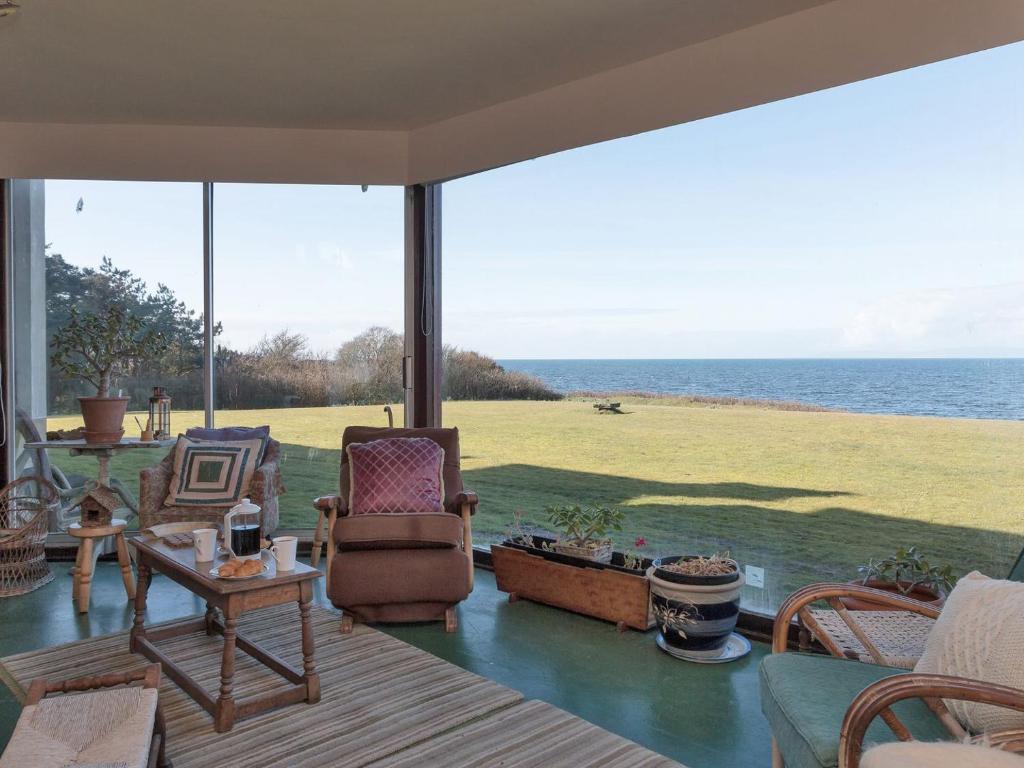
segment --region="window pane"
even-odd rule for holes
[[[403,295],[403,205],[401,188],[374,187],[363,193],[359,187],[216,184],[214,193],[216,361],[216,426],[271,426],[271,435],[282,444],[281,468],[287,491],[280,499],[281,528],[312,528],[317,518],[310,503],[315,496],[337,493],[342,431],[349,424],[387,425],[383,404],[392,405],[395,423],[401,425],[401,339]]]
[[[35,185],[36,202],[30,216],[16,215],[16,227],[38,233],[34,238],[24,238],[14,255],[14,272],[24,290],[17,292],[15,313],[22,317],[25,334],[15,333],[19,445],[32,435],[57,437],[82,426],[78,396],[95,395],[102,377],[76,349],[73,338],[55,347],[54,340],[76,320],[109,319],[112,308],[120,307],[141,326],[131,332],[138,339],[148,330],[162,335],[165,345],[151,337],[134,360],[118,354],[110,394],[130,397],[124,435],[138,437],[145,421],[152,387],[163,386],[173,399],[172,429],[201,419],[202,397],[202,197],[200,184],[49,180],[17,183]],[[51,478],[71,499],[87,480],[97,478],[98,462],[91,456],[72,457],[68,450],[50,449]],[[136,503],[139,470],[160,460],[166,450],[156,448],[115,453],[110,464],[111,480],[125,490],[128,507]],[[45,468],[37,451],[28,450],[19,455],[19,474],[31,474]],[[66,351],[64,365],[53,356]]]
[[[445,342],[495,357],[509,370],[531,374],[566,396],[558,402],[502,401],[445,403],[445,422],[462,428],[466,483],[481,494],[476,541],[499,541],[515,510],[544,528],[547,505],[596,502],[624,509],[627,523],[612,538],[627,550],[642,536],[648,556],[729,552],[764,582],[743,592],[747,607],[772,611],[790,591],[811,581],[856,579],[857,566],[915,544],[933,564],[950,564],[958,575],[975,568],[1003,578],[1024,544],[1024,323],[1024,223],[1017,210],[1024,193],[1024,128],[1015,76],[1024,62],[1024,46],[1018,45],[456,180],[445,185]],[[620,402],[623,414],[596,412],[594,404]]]

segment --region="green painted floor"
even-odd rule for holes
[[[475,593],[460,608],[459,632],[448,636],[439,624],[391,627],[387,632],[464,668],[522,692],[529,699],[542,699],[694,768],[753,768],[770,766],[770,733],[758,707],[757,664],[769,649],[760,643],[746,659],[728,665],[699,665],[674,660],[655,648],[654,633],[617,632],[612,625],[524,601],[508,604],[504,595],[496,590],[493,574],[478,568]],[[101,562],[96,572],[90,614],[80,616],[72,609],[70,563],[54,563],[55,581],[25,596],[0,600],[0,657],[128,628],[132,619],[116,564]],[[150,589],[149,621],[159,621],[202,612],[204,604],[163,576],[156,576]],[[0,685],[0,744],[5,744],[20,709],[9,691]],[[327,605],[320,580],[318,600]]]

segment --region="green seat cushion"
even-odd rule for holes
[[[787,768],[833,768],[837,767],[840,728],[847,709],[856,695],[872,682],[907,671],[826,656],[798,653],[785,653],[764,657],[759,668],[761,707],[781,751]],[[916,739],[926,741],[949,740],[950,734],[921,700],[909,700],[892,707],[895,713]],[[895,741],[896,735],[877,717],[867,732],[865,744]]]

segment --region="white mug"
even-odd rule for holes
[[[213,561],[215,556],[216,550],[217,530],[210,528],[194,530],[192,533],[194,541],[195,557],[196,561],[203,562]]]
[[[281,536],[272,539],[271,553],[277,561],[277,570],[282,572],[294,570],[296,564],[297,544],[297,537],[293,536]]]

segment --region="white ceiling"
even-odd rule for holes
[[[402,184],[443,179],[587,144],[673,125],[883,74],[1024,39],[1024,0],[361,0],[21,0],[21,10],[0,21],[0,177],[30,177]]]

